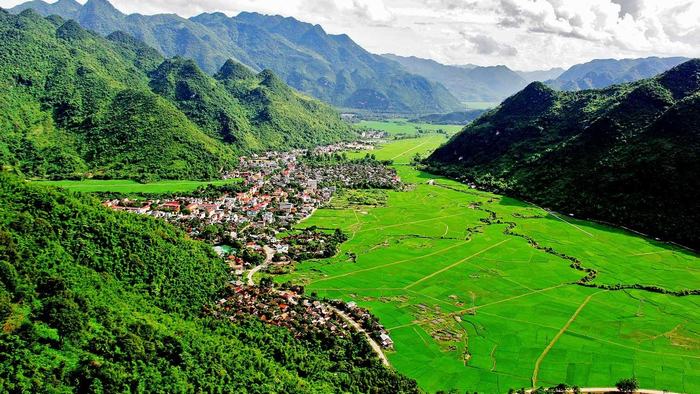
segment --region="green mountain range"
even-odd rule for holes
[[[471,181],[555,209],[628,227],[693,247],[700,246],[700,206],[696,200],[696,191],[700,189],[700,104],[700,60],[696,59],[682,64],[654,78],[627,84],[615,85],[605,89],[574,92],[557,92],[541,83],[532,84],[468,126],[448,143],[432,154],[427,163],[433,169],[467,181]]]
[[[607,87],[611,85],[630,82],[652,77],[689,60],[688,58],[680,57],[660,58],[654,57],[635,59],[598,59],[585,63],[573,66],[556,78],[546,82],[548,86],[561,90],[574,91],[588,89],[598,89]]]
[[[257,74],[232,61],[225,62],[216,78],[203,73],[194,62],[180,58],[164,59],[156,50],[119,31],[105,38],[84,29],[72,20],[66,22],[57,16],[45,18],[28,9],[16,16],[0,10],[0,83],[4,93],[0,99],[0,163],[28,177],[61,177],[88,176],[141,179],[166,178],[204,179],[218,176],[221,170],[232,166],[237,154],[262,150],[307,147],[352,138],[353,131],[330,106],[302,95],[287,86],[269,70]]]
[[[187,19],[172,14],[147,16],[123,14],[105,0],[89,0],[84,6],[72,0],[61,0],[51,5],[42,1],[30,1],[10,10],[15,13],[31,8],[44,15],[56,14],[66,19],[73,19],[86,28],[107,36],[115,31],[124,31],[148,44],[166,56],[180,56],[193,59],[206,73],[214,74],[227,59],[234,59],[257,71],[271,69],[292,87],[337,106],[381,112],[408,113],[430,113],[447,112],[462,109],[461,104],[441,85],[405,71],[399,65],[380,56],[369,53],[354,42],[346,35],[329,35],[319,26],[301,22],[295,19],[244,12],[232,19],[221,13],[204,14]]]
[[[329,393],[344,392],[406,393],[417,392],[416,383],[383,366],[361,334],[345,337],[314,332],[297,339],[289,330],[260,322],[257,317],[242,319],[234,323],[207,313],[229,281],[226,263],[214,253],[210,245],[188,239],[185,233],[161,220],[111,211],[89,196],[70,193],[30,183],[0,172],[0,362],[0,386],[3,392],[99,393],[136,392],[236,392],[240,393],[295,392]]]

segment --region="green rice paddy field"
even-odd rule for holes
[[[321,296],[352,301],[370,309],[389,330],[396,349],[387,353],[393,368],[415,379],[427,391],[458,389],[490,393],[504,393],[513,388],[565,383],[587,387],[610,387],[622,377],[637,376],[642,387],[690,393],[700,393],[700,296],[680,297],[638,290],[607,291],[573,284],[585,274],[570,267],[570,262],[532,246],[525,238],[503,233],[507,225],[482,223],[492,210],[501,221],[516,223],[513,232],[530,236],[542,246],[581,260],[583,266],[598,269],[596,284],[649,284],[672,290],[700,289],[700,259],[698,255],[621,230],[557,215],[509,198],[469,189],[465,185],[418,171],[407,165],[416,152],[426,155],[446,140],[444,135],[431,135],[421,138],[391,142],[375,152],[380,159],[392,159],[403,181],[416,186],[410,191],[388,192],[385,198],[370,197],[380,205],[334,204],[331,209],[320,209],[302,225],[344,229],[350,237],[335,258],[300,263],[295,273],[277,279],[306,283],[307,292],[317,292]],[[354,264],[347,253],[356,253],[358,258]]]
[[[60,181],[34,181],[42,184],[59,187],[69,190],[80,192],[96,192],[133,193],[173,193],[194,191],[199,187],[209,185],[207,184],[222,185],[237,182],[240,180],[231,179],[227,180],[203,181],[175,180],[171,180],[148,183],[144,184],[129,180],[84,180],[68,181],[64,180]]]
[[[423,123],[410,122],[405,119],[395,119],[388,121],[362,121],[358,123],[358,127],[385,131],[391,135],[401,134],[414,135],[418,133],[418,130],[422,130],[425,132],[433,132],[438,130],[442,130],[448,133],[453,134],[461,130],[464,126],[456,125],[438,125]]]

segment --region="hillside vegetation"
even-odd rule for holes
[[[0,387],[7,392],[101,393],[106,392],[416,392],[415,383],[382,366],[362,336],[310,335],[297,340],[287,330],[250,320],[234,323],[209,317],[204,312],[228,281],[226,265],[208,245],[187,239],[184,233],[160,220],[110,211],[88,196],[70,193],[24,182],[4,173],[0,173],[0,341]]]
[[[329,106],[298,94],[267,70],[259,74],[241,72],[233,83],[227,70],[237,66],[231,61],[224,64],[218,80],[202,72],[194,62],[180,58],[166,60],[153,49],[124,33],[116,32],[105,38],[83,29],[76,23],[53,16],[45,19],[29,9],[16,16],[0,10],[0,83],[4,93],[0,100],[0,163],[26,176],[59,178],[85,176],[147,180],[159,178],[206,179],[217,177],[221,170],[233,166],[235,155],[259,150],[286,149],[334,142],[352,137],[352,131]]]
[[[220,13],[203,14],[187,19],[172,14],[154,15],[125,15],[105,0],[90,0],[82,5],[73,0],[62,0],[52,4],[41,1],[31,1],[13,8],[11,12],[19,12],[31,8],[45,16],[56,14],[66,19],[74,19],[84,27],[104,35],[117,31],[125,31],[152,46],[166,56],[181,56],[193,59],[206,73],[215,74],[227,59],[232,58],[257,71],[271,69],[292,87],[337,106],[381,112],[422,113],[448,112],[460,109],[461,105],[444,87],[421,76],[409,74],[395,63],[366,51],[347,36],[327,34],[320,26],[302,22],[295,19],[244,12],[232,18]]]
[[[501,106],[467,126],[462,132],[432,154],[428,161],[432,170],[446,173],[462,180],[475,182],[493,189],[515,195],[548,207],[625,226],[694,247],[700,246],[700,207],[697,203],[695,193],[700,187],[700,159],[697,153],[700,149],[700,59],[684,63],[657,77],[630,84],[617,85],[606,89],[575,92],[557,92],[540,83],[534,83],[504,102]]]

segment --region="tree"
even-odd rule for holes
[[[619,380],[616,384],[616,387],[620,392],[630,394],[635,392],[639,388],[639,384],[636,378],[632,377],[633,378],[627,378]]]
[[[415,154],[412,159],[411,164],[413,166],[417,166],[421,164],[423,160],[422,155],[421,157],[420,153],[415,153]]]

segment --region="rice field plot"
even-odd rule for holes
[[[205,181],[183,180],[169,180],[150,183],[140,183],[130,180],[80,180],[42,181],[32,181],[51,186],[60,187],[68,190],[80,192],[109,192],[129,194],[130,193],[169,193],[188,192],[196,190],[197,188],[211,184],[216,185],[222,185],[239,182],[239,179],[230,179],[226,180]]]
[[[628,285],[638,284],[650,286],[657,286],[672,291],[700,288],[700,266],[697,255],[679,247],[662,243],[635,235],[625,230],[590,222],[575,219],[556,213],[549,213],[545,218],[517,219],[518,225],[515,232],[521,232],[536,238],[544,246],[548,246],[568,255],[575,256],[582,261],[583,266],[593,268],[599,272],[594,283],[613,285],[619,284]]]
[[[354,301],[372,311],[389,331],[396,346],[387,356],[395,369],[417,380],[421,387],[430,392],[453,389],[502,394],[513,388],[564,383],[586,387],[609,387],[622,377],[636,376],[643,387],[691,393],[700,391],[700,296],[677,297],[638,290],[608,291],[574,284],[585,274],[570,267],[570,261],[532,246],[527,239],[506,233],[506,228],[535,240],[538,244],[581,260],[584,265],[599,269],[599,283],[646,283],[670,288],[700,288],[700,258],[696,255],[613,228],[552,214],[523,202],[471,189],[465,185],[418,171],[408,165],[414,152],[426,154],[445,141],[442,135],[395,141],[374,152],[379,159],[392,159],[403,181],[414,185],[405,192],[389,191],[381,206],[347,205],[341,209],[319,209],[304,225],[343,229],[349,237],[334,258],[300,263],[295,273],[277,278],[306,284],[306,290],[326,297]],[[485,221],[494,212],[497,220]]]
[[[417,135],[420,133],[427,133],[441,131],[451,135],[460,131],[465,126],[457,125],[439,125],[424,123],[411,122],[405,119],[391,119],[393,120],[373,121],[362,121],[357,124],[358,128],[384,131],[393,136],[402,134],[403,135]]]

